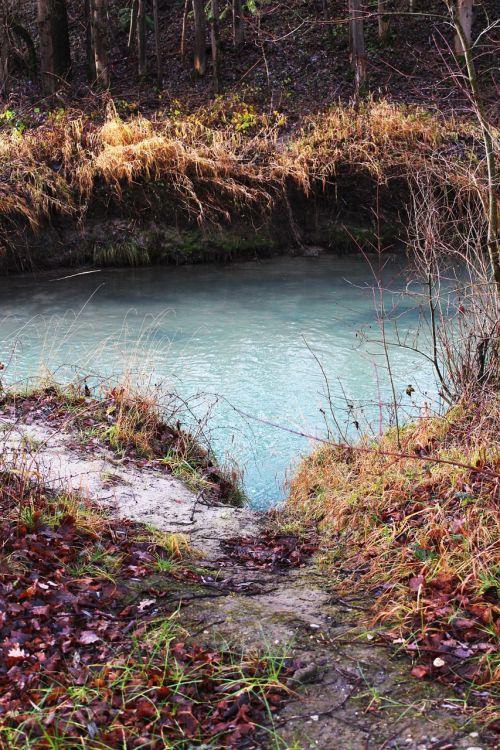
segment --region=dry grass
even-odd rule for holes
[[[124,197],[124,189],[139,183],[163,190],[171,203],[199,220],[228,218],[246,206],[267,212],[286,186],[294,181],[306,194],[316,184],[327,183],[341,168],[357,174],[361,171],[380,180],[414,171],[420,163],[435,164],[441,182],[481,189],[482,162],[477,153],[478,134],[474,126],[437,118],[420,109],[400,106],[383,101],[367,103],[360,108],[338,105],[312,119],[302,131],[285,138],[281,132],[284,122],[240,108],[229,119],[223,115],[223,105],[218,101],[211,110],[201,110],[194,116],[158,118],[154,121],[138,116],[123,121],[110,106],[100,124],[77,112],[69,111],[49,118],[44,124],[21,133],[5,125],[0,132],[0,222],[6,228],[22,223],[36,229],[56,214],[68,214],[82,217],[96,197],[112,193],[118,200],[131,200],[130,194]]]
[[[324,562],[341,586],[351,590],[353,586],[378,592],[374,608],[377,618],[393,624],[401,637],[407,638],[418,632],[415,641],[420,642],[432,632],[448,632],[457,616],[474,616],[486,632],[484,639],[493,638],[498,607],[499,570],[498,565],[499,521],[498,509],[500,484],[498,476],[426,460],[400,459],[380,453],[411,453],[498,471],[500,467],[500,400],[491,396],[487,402],[455,406],[445,417],[424,419],[401,430],[401,452],[395,433],[390,432],[367,452],[329,447],[322,447],[304,461],[294,479],[285,514],[286,523],[319,528],[323,544]],[[489,662],[481,680],[489,681],[498,667]]]

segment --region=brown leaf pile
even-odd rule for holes
[[[296,535],[275,533],[271,531],[266,531],[255,537],[237,537],[226,540],[221,545],[230,558],[243,564],[248,567],[274,570],[282,568],[298,567],[318,549],[317,544],[310,541],[301,541]]]

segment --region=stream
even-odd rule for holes
[[[242,469],[244,487],[252,506],[261,509],[277,504],[285,496],[287,480],[301,456],[310,451],[313,440],[295,433],[350,439],[365,431],[377,434],[391,419],[395,395],[403,419],[414,418],[425,405],[437,406],[436,388],[430,364],[409,348],[389,347],[391,379],[376,308],[380,308],[380,297],[370,265],[361,257],[282,258],[217,266],[109,269],[66,278],[61,275],[0,278],[0,361],[7,365],[5,379],[12,384],[49,368],[60,382],[81,373],[90,373],[89,385],[98,382],[92,376],[127,374],[141,383],[177,391],[187,402],[193,417],[199,418],[219,458]],[[420,327],[417,297],[403,293],[406,287],[405,264],[401,258],[387,256],[382,274],[387,340],[394,343],[397,335],[410,348]],[[414,390],[410,397],[405,391],[410,384]],[[269,422],[284,426],[287,430],[271,426]],[[426,333],[420,332],[421,347]]]

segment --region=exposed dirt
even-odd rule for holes
[[[151,468],[140,468],[132,462],[124,463],[111,451],[96,446],[90,454],[81,447],[75,434],[40,423],[25,424],[13,421],[11,417],[0,417],[0,425],[3,429],[4,458],[8,461],[22,450],[25,455],[24,461],[32,466],[32,472],[43,477],[47,486],[55,490],[71,489],[108,508],[119,516],[177,533],[188,534],[192,544],[210,558],[217,553],[220,540],[246,532],[255,533],[258,515],[248,509],[235,508],[220,504],[207,503],[202,495],[189,489],[179,480],[165,471]]]
[[[265,530],[267,517],[245,509],[199,505],[197,496],[172,477],[134,464],[120,465],[112,455],[102,451],[91,457],[74,448],[71,434],[61,433],[42,424],[27,425],[2,419],[7,456],[20,448],[33,460],[33,471],[42,472],[55,489],[70,486],[119,515],[185,534],[203,556],[203,566],[214,571],[205,585],[169,592],[183,602],[182,623],[203,645],[228,643],[239,648],[275,651],[283,649],[300,661],[295,676],[296,692],[275,717],[275,730],[288,747],[295,741],[299,748],[379,750],[404,747],[413,750],[443,750],[493,747],[492,739],[477,732],[461,709],[460,702],[449,689],[411,678],[407,659],[391,656],[388,649],[366,625],[369,602],[358,598],[340,599],[325,579],[291,544]],[[259,741],[259,748],[272,747],[267,729]],[[252,553],[252,535],[261,533]],[[239,545],[231,538],[243,534],[245,538]],[[271,553],[265,553],[265,544],[271,547]]]

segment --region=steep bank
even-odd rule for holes
[[[301,129],[288,134],[279,119],[255,113],[248,131],[227,120],[223,108],[205,109],[186,119],[173,116],[148,120],[142,116],[118,117],[114,106],[91,118],[78,111],[46,116],[43,122],[21,132],[4,126],[0,139],[0,223],[3,271],[26,270],[77,264],[116,265],[223,260],[276,253],[291,247],[302,252],[310,246],[336,250],[371,245],[384,247],[405,238],[405,214],[409,209],[409,191],[416,176],[424,177],[436,190],[460,194],[462,202],[486,189],[477,167],[484,152],[477,128],[471,123],[434,116],[420,108],[370,101],[358,107],[338,105],[311,119]]]

